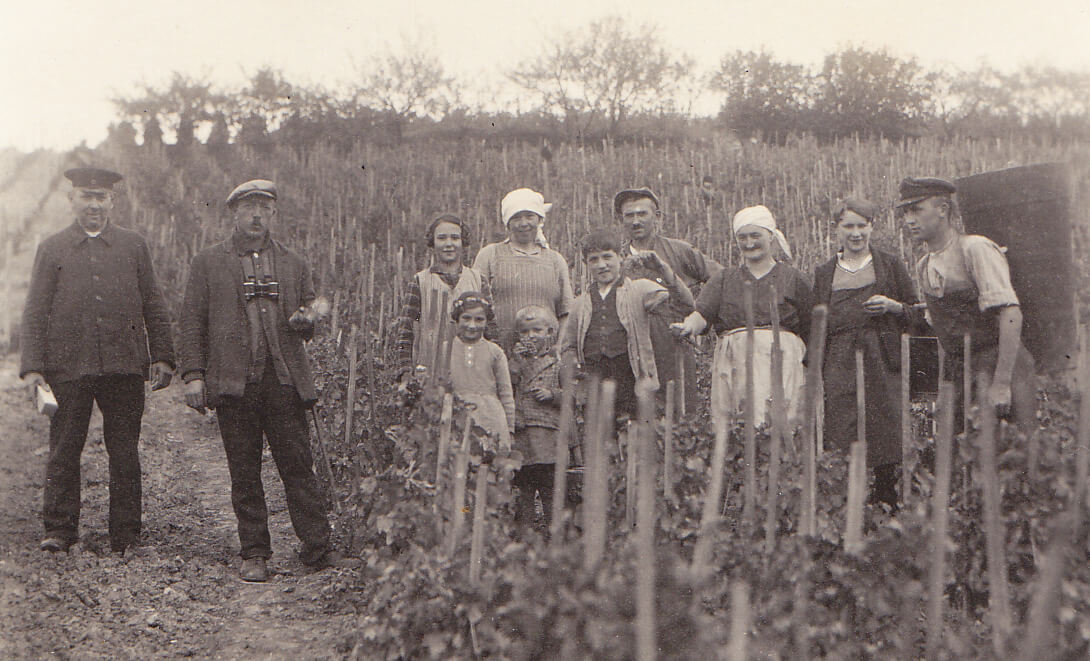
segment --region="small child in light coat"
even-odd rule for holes
[[[536,495],[541,498],[546,526],[551,521],[555,464],[557,457],[556,445],[561,399],[560,364],[555,347],[558,329],[558,321],[551,311],[541,306],[533,305],[520,309],[516,315],[516,330],[519,335],[511,365],[516,407],[514,448],[523,455],[523,464],[514,477],[513,484],[518,487],[515,522],[524,526],[531,524],[534,518]]]

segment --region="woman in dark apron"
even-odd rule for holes
[[[825,447],[845,452],[857,438],[856,350],[863,350],[865,401],[866,463],[875,470],[873,497],[893,507],[897,505],[896,481],[902,454],[900,434],[900,336],[921,320],[921,316],[912,306],[918,300],[906,267],[898,256],[872,249],[869,241],[878,208],[866,200],[847,198],[838,207],[833,217],[841,247],[836,256],[815,269],[814,303],[829,305],[828,328],[823,368],[825,415]]]

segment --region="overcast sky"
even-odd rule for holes
[[[766,48],[781,60],[818,66],[823,56],[843,46],[884,47],[898,57],[916,56],[925,66],[947,65],[971,69],[986,61],[1004,71],[1026,64],[1053,64],[1062,68],[1090,70],[1090,3],[1086,0],[629,0],[461,0],[375,1],[365,0],[126,0],[0,0],[0,81],[5,99],[0,107],[0,147],[68,149],[83,140],[93,147],[115,118],[111,97],[132,95],[141,83],[163,85],[175,70],[230,88],[239,86],[255,71],[265,65],[283,71],[288,81],[336,88],[352,79],[356,65],[384,49],[397,48],[404,36],[424,38],[443,59],[451,75],[503,84],[501,74],[533,54],[543,42],[564,31],[615,12],[657,27],[664,43],[694,57],[702,70],[712,69],[725,52]]]

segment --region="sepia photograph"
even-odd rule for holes
[[[0,7],[3,102],[0,122],[0,659],[665,660],[1076,660],[1090,655],[1090,4],[1075,1],[649,0],[412,2],[251,0],[150,3],[43,0]]]

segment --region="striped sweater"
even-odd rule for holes
[[[558,318],[568,315],[574,299],[568,266],[562,255],[552,249],[540,248],[534,253],[525,253],[514,248],[507,241],[487,245],[479,251],[473,266],[491,286],[499,334],[498,343],[506,350],[510,350],[515,341],[514,333],[515,319],[518,310],[529,305],[539,305],[553,311]]]

